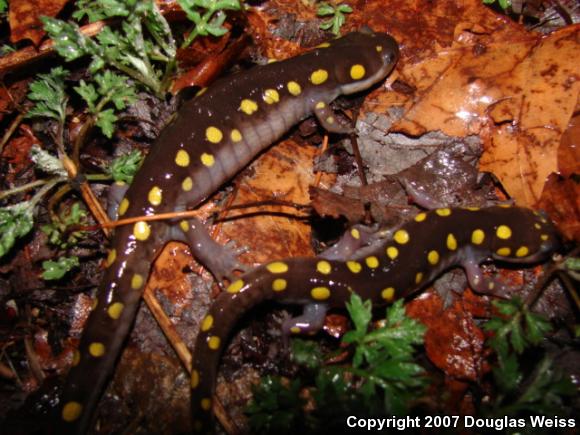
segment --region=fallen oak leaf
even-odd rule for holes
[[[45,34],[42,24],[40,20],[40,16],[44,16],[55,17],[62,9],[67,4],[69,0],[11,0],[9,3],[9,20],[11,31],[10,42],[15,43],[27,38],[31,40],[37,47]]]

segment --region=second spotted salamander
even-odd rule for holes
[[[398,58],[398,45],[388,34],[363,31],[351,33],[297,57],[255,68],[218,81],[199,96],[184,105],[173,122],[163,130],[118,207],[118,215],[124,218],[178,211],[196,207],[236,173],[246,166],[256,155],[278,139],[299,121],[313,114],[328,132],[344,133],[351,130],[338,121],[328,105],[339,96],[364,91],[383,80],[392,70]],[[59,411],[59,432],[86,432],[91,422],[94,409],[132,325],[152,262],[168,240],[182,240],[189,244],[193,253],[218,279],[229,278],[238,265],[235,257],[213,241],[195,218],[179,222],[163,221],[141,221],[117,228],[108,257],[106,273],[97,294],[96,304],[88,319],[65,386]],[[210,337],[213,348],[216,338]],[[203,375],[204,383],[210,377]]]
[[[487,259],[515,263],[531,263],[544,260],[559,247],[559,238],[553,225],[542,215],[529,209],[505,206],[497,206],[482,209],[472,208],[453,209],[443,208],[418,214],[410,222],[343,256],[334,249],[316,258],[292,258],[263,265],[234,281],[216,300],[202,322],[196,343],[191,381],[194,430],[205,433],[210,430],[212,400],[220,355],[236,322],[253,307],[266,300],[305,305],[303,315],[285,322],[282,327],[284,333],[315,332],[323,326],[328,308],[344,306],[354,292],[364,300],[370,300],[375,304],[384,304],[408,295],[426,285],[446,269],[456,265],[465,268],[471,288],[483,293],[506,294],[507,290],[498,283],[484,278],[478,265]],[[363,235],[354,228],[348,236],[356,242]]]

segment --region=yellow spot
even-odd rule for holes
[[[232,142],[236,143],[241,141],[243,137],[242,136],[241,132],[237,129],[233,129],[230,134],[230,139],[231,137]]]
[[[333,124],[334,122],[334,118],[331,116],[330,116],[326,118],[326,122],[329,124]]]
[[[269,64],[277,62],[278,60],[274,58],[268,58],[267,63]]]
[[[291,95],[296,96],[300,95],[302,91],[301,88],[301,87],[298,83],[294,81],[290,81],[289,83],[288,81],[287,88],[288,90]]]
[[[287,281],[284,279],[275,279],[272,283],[272,290],[275,291],[282,291],[286,289],[287,287]]]
[[[294,334],[298,334],[302,331],[301,330],[298,326],[294,326],[290,328],[290,332]]]
[[[127,198],[123,198],[121,202],[120,203],[118,210],[118,214],[119,216],[123,216],[126,212],[129,206],[129,201]]]
[[[195,97],[198,97],[202,95],[206,92],[208,88],[206,87],[201,88],[196,94]]]
[[[508,247],[502,247],[497,250],[496,253],[501,256],[509,256],[511,253],[511,249]]]
[[[183,150],[180,150],[176,153],[175,162],[178,166],[185,167],[189,166],[190,161],[190,157],[187,151]]]
[[[441,208],[443,209],[438,209],[435,211],[437,215],[442,216],[440,217],[445,217],[451,215],[451,210],[448,208]]]
[[[124,308],[124,304],[120,302],[114,302],[108,307],[107,312],[110,318],[115,320],[119,318],[121,315]]]
[[[144,280],[141,274],[134,274],[131,280],[131,288],[135,290],[140,288],[143,286]]]
[[[397,243],[401,244],[405,244],[409,242],[410,238],[409,233],[405,230],[397,230],[394,235],[394,239]]]
[[[110,267],[114,262],[116,258],[116,251],[115,249],[111,249],[108,254],[105,266],[108,267]]]
[[[201,161],[203,165],[204,165],[207,167],[212,167],[215,163],[215,159],[213,155],[208,153],[203,153],[200,158]]]
[[[100,357],[104,355],[105,351],[105,347],[102,343],[98,342],[94,342],[89,345],[89,354],[94,357]]]
[[[191,177],[186,177],[183,181],[181,186],[183,191],[187,191],[186,192],[190,191],[193,187],[193,181]]]
[[[269,264],[266,266],[267,270],[274,274],[278,274],[287,272],[288,270],[288,265],[283,262],[279,261],[277,262],[273,262]]]
[[[248,115],[251,115],[258,110],[258,106],[256,102],[252,100],[248,99],[244,99],[241,103],[239,108],[240,110]]]
[[[201,331],[205,332],[209,330],[213,326],[214,320],[213,316],[211,315],[206,315],[201,324]]]
[[[360,238],[360,233],[358,229],[354,228],[349,232],[354,239],[359,240]]]
[[[82,411],[82,406],[79,402],[72,401],[65,404],[62,411],[62,419],[67,422],[71,422],[78,419]]]
[[[350,75],[353,80],[358,80],[362,79],[365,75],[366,71],[363,65],[357,64],[356,64],[351,67],[350,71]]]
[[[217,128],[217,127],[211,126],[206,129],[206,139],[210,142],[216,144],[220,142],[223,138],[223,134],[220,129]]]
[[[534,226],[535,228],[539,230],[540,228],[541,230],[541,225],[539,223],[535,223]]]
[[[489,282],[488,284],[488,288],[489,290],[493,290],[495,286],[495,283],[493,282]]]
[[[268,104],[273,104],[279,102],[280,97],[278,92],[274,89],[266,89],[263,94],[262,97],[264,101]]]
[[[393,300],[395,292],[395,290],[393,287],[389,287],[382,290],[381,295],[383,299],[389,302]]]
[[[92,303],[91,310],[95,310],[97,308],[98,304],[99,301],[97,297],[95,297]]]
[[[148,239],[150,235],[151,231],[150,225],[147,222],[143,221],[139,221],[134,225],[133,234],[134,236],[137,240],[144,241]]]
[[[72,366],[77,366],[80,361],[81,356],[79,351],[77,350],[76,349],[73,353]]]
[[[481,229],[477,229],[472,232],[472,234],[471,239],[472,243],[478,245],[482,244],[485,238],[485,234]]]
[[[192,370],[190,384],[191,388],[194,389],[198,387],[200,378],[199,373],[197,370]]]
[[[330,43],[328,42],[324,42],[320,44],[315,48],[326,48],[330,46]]]
[[[310,77],[310,81],[315,85],[319,85],[324,83],[328,78],[328,73],[326,70],[322,69],[318,69],[312,73]]]
[[[375,48],[377,52],[382,52],[383,48],[383,47],[379,45],[378,44]]]
[[[353,273],[359,273],[362,269],[362,268],[361,264],[355,261],[347,261],[346,264],[349,270]]]
[[[398,257],[399,253],[398,249],[397,248],[393,246],[389,246],[388,248],[387,246],[386,252],[387,256],[392,260],[394,260]]]
[[[516,257],[524,257],[528,255],[529,253],[529,248],[526,246],[521,246],[516,252]]]
[[[369,268],[374,269],[378,267],[379,265],[379,261],[376,256],[370,256],[365,259],[365,262]]]
[[[244,281],[242,279],[238,279],[232,283],[227,287],[226,291],[230,293],[237,293],[241,290],[244,285]]]
[[[187,220],[181,220],[179,224],[180,227],[183,232],[188,232],[190,228],[189,224]]]
[[[423,280],[423,274],[424,273],[421,272],[417,273],[415,279],[415,283],[418,284]]]
[[[471,211],[478,211],[481,209],[478,207],[465,207],[466,210]]]
[[[216,350],[220,347],[220,342],[221,342],[220,338],[217,336],[210,336],[207,341],[209,349]]]
[[[160,205],[162,201],[162,191],[159,187],[155,186],[149,191],[148,196],[148,200],[151,205],[156,206]]]
[[[501,239],[508,239],[511,237],[512,233],[511,229],[507,226],[505,225],[501,225],[497,228],[496,233],[497,237]]]
[[[540,236],[541,240],[545,241],[549,239],[549,236],[547,234],[543,234]]]
[[[330,290],[326,287],[316,287],[311,290],[311,295],[313,299],[318,300],[325,300],[329,298],[330,296]]]
[[[205,398],[201,400],[200,404],[201,408],[205,411],[209,411],[211,408],[211,399],[209,398]]]
[[[421,222],[425,220],[427,216],[427,214],[423,212],[422,212],[415,216],[414,220],[417,222]]]
[[[446,244],[448,249],[452,251],[456,250],[457,248],[457,241],[455,237],[452,233],[449,233],[447,236]]]
[[[436,265],[439,261],[440,256],[439,255],[437,251],[433,250],[432,250],[428,253],[427,257],[428,261],[431,265]]]
[[[505,204],[499,204],[498,206],[502,208],[511,208],[512,206],[512,205],[508,203],[503,203]]]
[[[322,109],[327,106],[326,105],[324,102],[320,101],[316,103],[315,108],[318,109]]]
[[[318,262],[316,267],[318,272],[324,274],[330,274],[332,270],[331,264],[327,261],[326,261],[323,260]]]

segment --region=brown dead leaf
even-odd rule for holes
[[[571,120],[566,130],[563,134],[558,152],[558,165],[560,176],[569,177],[574,174],[580,174],[580,115],[576,115]]]
[[[576,61],[580,46],[580,27],[572,26],[546,37],[520,32],[517,40],[496,41],[485,37],[479,45],[465,46],[456,42],[451,50],[441,50],[436,57],[405,68],[401,76],[419,90],[415,101],[407,104],[407,110],[401,122],[395,127],[411,134],[419,134],[438,129],[451,136],[480,134],[486,146],[481,161],[481,169],[492,172],[499,177],[507,191],[522,205],[533,205],[537,202],[547,176],[557,170],[557,147],[576,105],[580,88],[580,70]]]
[[[580,184],[571,178],[565,179],[552,174],[546,184],[539,203],[539,208],[545,210],[556,223],[560,231],[566,238],[580,241]]]
[[[37,47],[45,34],[42,24],[39,18],[41,16],[55,17],[62,9],[67,4],[69,0],[11,0],[9,3],[9,20],[11,31],[11,35],[10,39],[13,44],[24,39],[30,39]]]
[[[406,307],[408,314],[425,324],[428,328],[425,337],[425,347],[429,359],[448,376],[458,379],[472,381],[477,381],[482,374],[484,334],[474,321],[473,314],[466,310],[461,299],[456,300],[451,307],[444,309],[442,300],[436,292],[429,291],[409,302]]]
[[[310,225],[302,219],[308,214],[287,206],[266,206],[262,206],[230,211],[227,216],[229,221],[223,225],[224,233],[234,239],[238,245],[248,247],[250,252],[242,257],[249,263],[261,263],[277,258],[313,255],[310,239]],[[308,186],[314,182],[314,175],[312,170],[313,160],[317,152],[315,147],[302,147],[289,139],[277,145],[261,157],[247,170],[237,191],[233,205],[237,205],[277,199],[298,204],[309,204]]]

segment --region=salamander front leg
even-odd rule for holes
[[[326,315],[328,308],[326,304],[311,303],[304,306],[302,315],[292,318],[287,319],[283,322],[282,327],[283,340],[285,345],[288,345],[288,341],[290,334],[315,334],[323,328]]]
[[[221,245],[212,239],[204,225],[196,218],[181,221],[173,228],[172,235],[172,239],[182,241],[188,244],[193,254],[212,274],[221,283],[225,278],[231,281],[235,279],[234,270],[246,272],[246,267],[239,262],[237,258],[237,253],[232,251],[226,247]]]
[[[109,191],[107,204],[108,202],[107,213],[108,217],[112,220],[116,220],[118,218],[119,210],[120,205],[128,189],[129,185],[123,182],[116,182],[111,185]]]
[[[345,261],[350,258],[360,249],[368,244],[373,239],[376,229],[362,225],[355,225],[345,232],[337,242],[319,254],[318,257],[328,260],[332,260]]]
[[[505,298],[509,295],[510,288],[499,281],[485,277],[478,263],[475,260],[467,259],[462,264],[468,279],[471,288],[478,293],[485,294]]]
[[[316,117],[323,128],[327,131],[331,133],[344,134],[351,134],[354,130],[352,126],[342,121],[342,118],[336,116],[333,112],[329,105],[322,101],[318,101],[315,105],[313,110]]]

